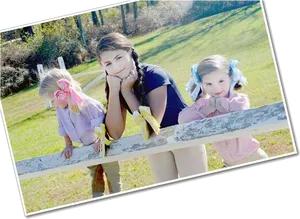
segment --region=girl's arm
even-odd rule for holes
[[[150,109],[153,116],[157,121],[160,124],[162,120],[166,109],[167,99],[167,86],[165,85],[152,90],[148,95],[148,100]]]
[[[73,145],[72,141],[69,136],[64,136],[65,144],[66,147],[70,146],[74,146]]]
[[[153,116],[157,121],[160,124],[163,118],[165,112],[167,100],[167,86],[162,86],[160,87],[155,89],[151,91],[148,95],[148,103],[151,110],[151,112]],[[132,90],[124,90],[123,89],[122,94],[130,109],[133,112],[138,109],[141,104]]]
[[[61,152],[61,156],[64,155],[66,159],[69,159],[72,155],[73,146],[72,141],[69,136],[64,136],[65,143],[65,147],[63,151]]]
[[[127,104],[131,111],[132,112],[133,112],[139,109],[140,103],[133,91],[132,89],[122,89],[122,94]]]
[[[148,94],[148,102],[151,112],[153,116],[157,121],[160,124],[163,118],[165,112],[167,100],[167,87],[165,81],[167,79],[162,76],[164,75],[156,75],[154,72],[153,80],[159,81],[159,83],[157,83],[157,87],[151,90]],[[133,90],[132,89],[134,83],[135,83],[137,76],[137,74],[134,70],[129,77],[125,80],[124,79],[122,83],[121,90],[122,94],[132,113],[133,112],[137,110],[138,110],[140,105],[141,105],[140,101],[138,100]]]
[[[61,156],[64,155],[66,159],[69,159],[72,155],[73,144],[71,139],[70,138],[67,134],[61,121],[59,116],[57,117],[58,121],[58,126],[59,124],[58,131],[59,135],[64,137],[65,144],[65,148],[64,149],[61,153]]]
[[[214,99],[212,98],[207,99],[203,98],[199,99],[193,104],[191,106],[184,109],[179,113],[178,122],[179,124],[191,122],[191,121],[204,119],[208,115],[216,110],[214,106]]]
[[[242,94],[234,93],[232,98],[227,98],[221,97],[223,98],[218,98],[216,102],[216,106],[217,110],[223,113],[226,113],[239,111],[246,110],[250,108],[250,104],[248,96],[244,94]]]
[[[121,80],[116,77],[110,76],[108,74],[107,78],[110,89],[109,97],[108,102],[108,106],[105,121],[108,133],[113,139],[119,139],[122,135],[124,131],[125,127],[126,115],[126,111],[125,107],[121,104],[119,95],[120,89],[120,81]]]

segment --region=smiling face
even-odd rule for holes
[[[100,63],[109,75],[117,76],[118,77],[122,79],[126,78],[134,67],[133,59],[132,58],[131,54],[131,50],[127,51],[126,50],[118,49],[119,50],[106,51],[102,52],[99,58],[100,58]]]
[[[230,80],[231,80],[228,74],[223,71],[218,70],[205,75],[205,76],[202,77],[203,89],[205,93],[211,96],[216,97],[223,97],[228,95],[230,84]]]
[[[231,78],[229,75],[229,63],[225,57],[221,55],[215,54],[217,55],[212,55],[205,58],[200,62],[197,68],[197,72],[199,75],[201,79],[203,86],[203,93],[211,96],[218,97],[224,97],[228,95],[230,86]]]

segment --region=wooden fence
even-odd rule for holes
[[[159,135],[153,136],[145,143],[140,134],[122,138],[112,143],[106,157],[102,157],[101,153],[94,153],[92,145],[74,149],[71,159],[66,159],[58,153],[33,158],[16,162],[17,171],[20,180],[73,169],[85,167],[97,164],[129,159],[133,158],[172,150],[182,148],[236,138],[243,136],[258,134],[289,128],[285,108],[283,102],[271,104],[243,111],[231,113],[188,123],[169,127],[162,129]]]

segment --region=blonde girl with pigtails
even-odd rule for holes
[[[54,68],[50,70],[40,83],[39,92],[40,96],[50,101],[55,108],[58,121],[58,134],[64,137],[65,144],[65,148],[62,152],[61,155],[68,159],[72,156],[73,146],[73,142],[80,143],[85,146],[93,144],[94,150],[95,152],[105,154],[105,148],[104,144],[110,143],[108,139],[98,133],[105,128],[103,122],[105,114],[103,105],[96,100],[82,93],[79,85],[72,77],[68,71]],[[106,174],[109,193],[115,193],[121,191],[121,181],[119,171],[119,166],[118,162],[112,162],[89,167],[91,176],[92,197],[99,197],[104,195],[105,185],[103,174]]]
[[[226,58],[220,55],[213,55],[204,59],[198,64],[193,65],[191,69],[191,76],[192,76],[187,85],[187,91],[194,102],[191,106],[183,110],[179,115],[178,123],[185,123],[193,121],[216,116],[232,112],[246,110],[250,108],[250,104],[248,96],[245,94],[234,92],[232,91],[241,89],[243,85],[247,85],[247,81],[242,72],[237,68],[238,60],[233,60],[227,61]],[[260,148],[260,144],[256,139],[249,135],[250,136],[243,137],[217,142],[212,145],[223,160],[224,166],[233,166],[235,165],[268,158],[267,154]]]

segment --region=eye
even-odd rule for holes
[[[223,79],[219,81],[219,83],[223,83],[225,81]]]
[[[213,84],[211,83],[206,83],[206,86],[211,86]]]
[[[111,65],[111,63],[109,63],[105,65],[107,67]]]
[[[120,56],[116,58],[118,59],[117,60],[121,59],[123,57]]]

